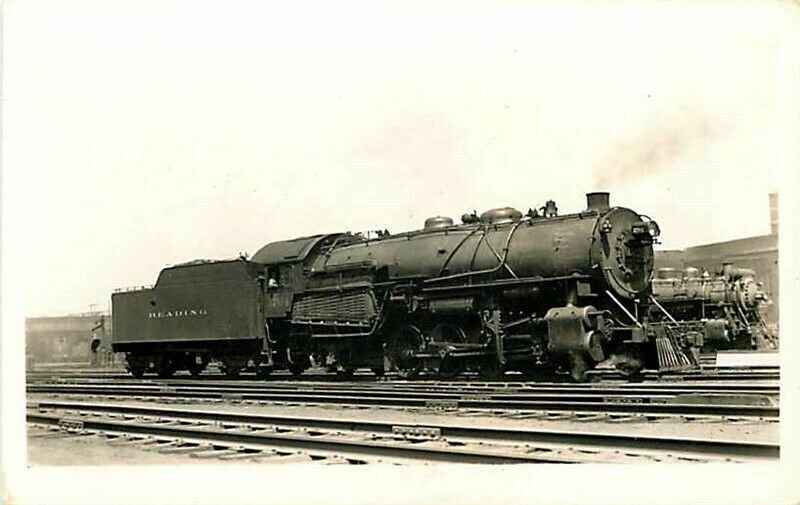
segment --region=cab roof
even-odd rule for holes
[[[322,234],[288,240],[269,243],[257,251],[250,259],[250,261],[268,265],[280,263],[303,261],[314,249],[317,244],[330,237],[334,237],[341,234]]]

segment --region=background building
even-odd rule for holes
[[[91,365],[112,364],[114,358],[110,357],[111,318],[108,313],[100,311],[52,317],[38,317],[26,318],[26,354],[29,365],[46,364],[80,364]],[[100,341],[96,353],[91,352],[91,343],[94,337]]]

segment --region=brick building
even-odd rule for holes
[[[59,363],[90,364],[97,360],[90,349],[90,345],[94,334],[101,340],[101,349],[110,348],[111,328],[111,318],[109,314],[100,311],[52,317],[38,317],[26,318],[26,353],[28,360],[34,364],[39,363]]]

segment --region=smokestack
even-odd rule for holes
[[[593,192],[586,194],[587,200],[587,209],[591,211],[601,211],[609,209],[609,192]]]
[[[769,194],[770,212],[770,218],[771,234],[776,235],[778,234],[778,215],[779,217],[778,193],[774,192]]]

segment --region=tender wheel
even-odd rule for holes
[[[129,366],[128,369],[129,373],[135,378],[139,379],[143,378],[145,372],[145,368],[142,366],[137,365],[135,366]]]
[[[172,377],[176,369],[174,363],[169,357],[163,356],[157,360],[156,365],[156,373],[159,378],[168,378]]]
[[[142,379],[147,368],[147,359],[131,354],[127,354],[125,358],[126,362],[126,367],[129,373],[134,377],[138,379]]]
[[[271,367],[265,366],[261,366],[257,368],[256,375],[257,378],[263,380],[269,378],[269,377],[273,370]]]
[[[371,368],[372,373],[377,377],[383,377],[385,374],[385,370],[383,366],[379,366],[381,367],[375,367]]]
[[[162,367],[158,367],[156,371],[158,378],[171,378],[174,374],[175,370],[170,364]]]
[[[409,324],[398,328],[394,331],[386,347],[387,356],[392,365],[396,370],[399,376],[403,378],[410,378],[418,375],[422,367],[422,363],[418,358],[414,357],[413,353],[421,348],[423,341],[422,333],[417,327]]]

